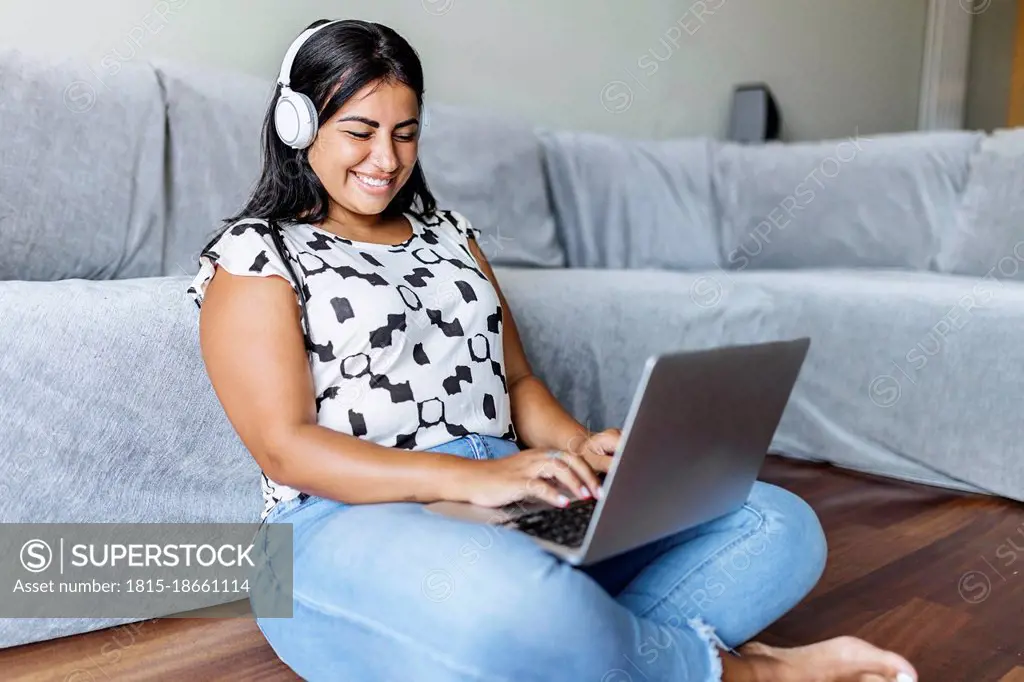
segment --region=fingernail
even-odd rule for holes
[[[580,496],[584,498],[588,498],[592,496],[589,490],[585,487],[580,487],[579,492]]]
[[[897,674],[896,682],[914,682],[913,677],[909,674],[902,672]]]
[[[558,501],[561,506],[565,506],[569,504],[569,502],[568,498],[563,495],[559,495],[558,497]],[[904,682],[901,680],[897,682]]]

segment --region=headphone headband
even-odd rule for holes
[[[314,34],[321,29],[344,20],[332,20],[315,27],[303,31],[292,43],[286,52],[282,64],[278,82],[285,88],[290,87],[290,79],[291,71],[294,59],[302,45]]]

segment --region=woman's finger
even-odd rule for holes
[[[600,455],[612,455],[616,451],[620,437],[620,432],[616,429],[610,429],[595,434],[589,439],[587,444],[590,451],[595,454]]]
[[[535,477],[526,481],[524,485],[524,490],[527,495],[545,502],[556,507],[564,507],[571,503],[569,499],[560,493],[554,485],[544,478],[540,477]]]
[[[537,475],[558,480],[567,490],[571,491],[574,497],[583,498],[591,497],[591,493],[583,479],[569,463],[573,455],[563,451],[555,450],[549,452]]]
[[[593,471],[606,473],[610,470],[613,459],[610,455],[587,453],[582,456]]]
[[[580,490],[581,496],[597,498],[600,494],[600,482],[592,467],[584,457],[570,453],[566,453],[563,460],[570,466],[585,486],[587,490]]]

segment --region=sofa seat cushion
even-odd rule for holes
[[[677,273],[650,271],[571,270],[535,272],[500,267],[497,272],[535,370],[577,418],[595,429],[623,424],[645,359],[653,353],[806,336],[812,339],[809,354],[772,446],[777,452],[906,479],[991,492],[1024,501],[1024,470],[1020,465],[1020,408],[1017,400],[1024,377],[1019,350],[1024,331],[1024,284],[902,271],[832,270]]]
[[[30,494],[10,496],[0,510],[0,522],[257,522],[261,507],[259,470],[230,425],[206,375],[198,343],[198,320],[195,304],[185,296],[189,277],[145,278],[103,282],[68,280],[50,283],[0,282],[0,379],[4,428],[0,430],[0,458],[6,486]]]
[[[207,377],[198,344],[198,318],[195,305],[186,295],[188,276],[129,279],[114,281],[0,282],[0,410],[4,427],[0,431],[0,466],[3,472],[0,523],[257,523],[262,508],[259,469],[229,423]],[[0,649],[136,621],[138,618],[0,618]],[[232,601],[236,597],[211,595],[211,604]]]
[[[0,50],[0,240],[0,280],[110,279],[159,275],[164,229],[164,106],[153,68],[144,63],[118,63],[116,72],[94,71],[82,60],[45,58],[13,50]]]

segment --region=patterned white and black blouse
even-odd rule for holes
[[[249,219],[236,222],[199,255],[200,270],[187,290],[200,309],[205,291],[217,265],[238,276],[281,276],[298,293],[298,285],[305,288],[309,329],[304,331],[309,346],[318,424],[390,447],[420,451],[471,433],[515,439],[505,375],[502,338],[502,309],[496,292],[467,246],[478,233],[461,214],[442,210],[422,220],[407,212],[414,234],[398,246],[348,240],[309,224],[289,222],[280,224],[287,257],[300,281],[294,283],[276,247],[266,220]],[[271,481],[264,472],[262,482],[264,505],[261,521],[278,502],[299,496],[300,491]]]

